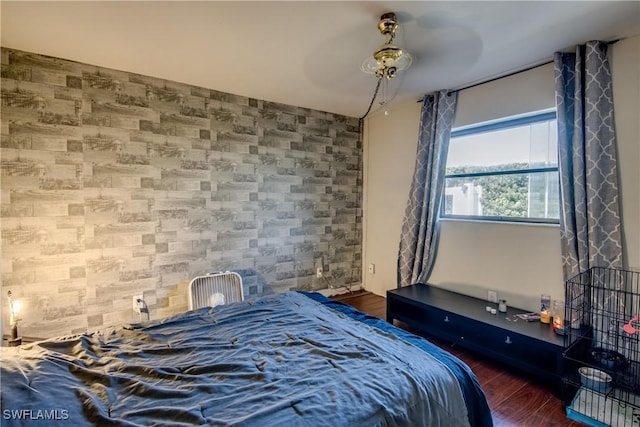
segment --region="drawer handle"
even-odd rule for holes
[[[444,322],[450,322],[450,320],[448,316],[445,316]]]
[[[506,344],[511,344],[513,343],[508,335],[505,341]]]

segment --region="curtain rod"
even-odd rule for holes
[[[541,63],[519,70],[503,75],[499,76],[493,78],[456,89],[448,91],[446,95],[451,95],[471,88],[486,84],[492,82],[528,71],[550,64],[555,61],[552,59]],[[623,39],[621,38],[606,42],[607,46],[614,44]],[[423,101],[424,97],[416,102],[420,103]]]
[[[458,89],[452,90],[447,92],[447,95],[450,95],[472,88],[489,83],[505,78],[512,76],[535,69],[549,64],[553,63],[553,60],[548,60],[544,62],[536,65],[535,65],[516,71],[503,75],[499,76],[483,81],[463,87]]]
[[[515,75],[525,72],[553,63],[553,60],[548,60],[544,62],[536,65],[535,65],[503,75],[492,78],[476,83],[456,89],[448,91],[447,94],[449,96],[456,93],[475,87],[486,84],[492,82]],[[424,97],[416,102],[418,103],[423,102]]]

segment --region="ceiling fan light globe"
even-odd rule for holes
[[[398,70],[399,71],[404,70],[410,67],[413,62],[413,56],[406,52],[404,52],[402,56],[398,58],[397,59],[394,64],[394,65]]]
[[[371,74],[375,74],[379,71],[380,65],[376,59],[372,57],[369,57],[362,62],[361,66],[361,70],[366,73]]]

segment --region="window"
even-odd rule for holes
[[[514,117],[453,129],[447,158],[444,199],[442,205],[442,216],[451,218],[558,223],[559,213],[559,191],[557,155],[556,111],[545,111],[529,115]]]

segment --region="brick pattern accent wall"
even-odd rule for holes
[[[214,271],[235,270],[242,274],[247,298],[294,289],[313,290],[361,283],[361,233],[362,145],[358,119],[240,96],[204,88],[3,48],[1,102],[1,184],[2,298],[5,311],[7,289],[25,305],[19,323],[21,335],[43,337],[81,332],[139,319],[132,311],[132,295],[143,294],[153,319],[187,310],[187,284],[192,277]],[[316,278],[316,268],[324,268],[324,278]],[[4,332],[8,329],[8,316],[3,316]]]

